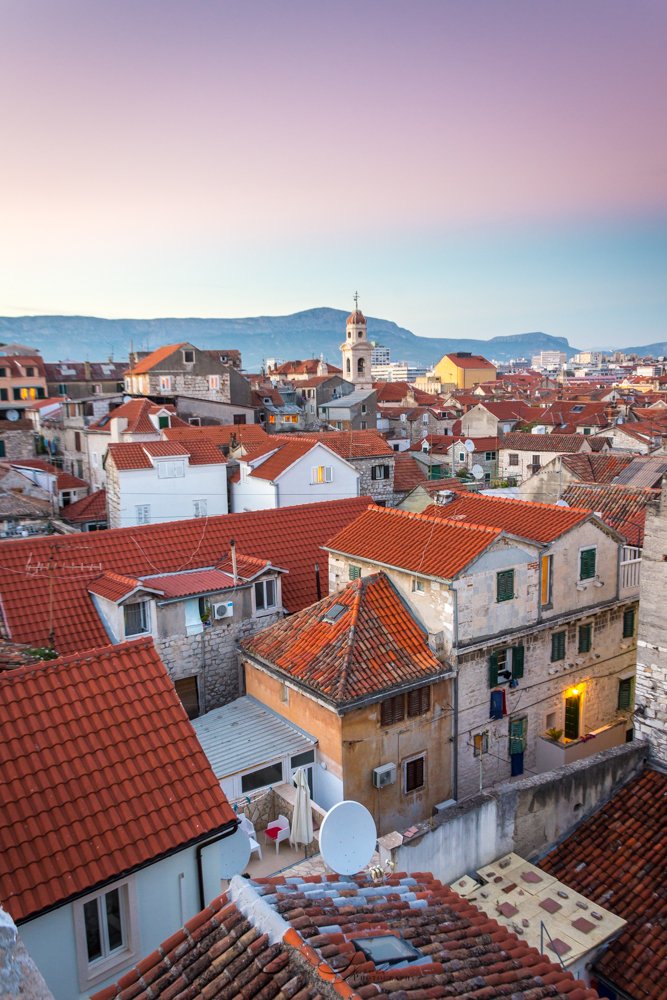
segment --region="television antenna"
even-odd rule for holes
[[[475,446],[474,441],[469,438],[465,440],[464,445],[465,449],[470,453],[471,453],[475,450]]]
[[[220,877],[229,880],[234,876],[244,872],[251,856],[251,848],[249,836],[242,829],[238,828],[231,836],[224,838],[221,844],[220,871]]]
[[[377,834],[375,823],[371,814],[362,804],[350,799],[336,804],[328,811],[322,822],[319,839],[321,853],[328,867],[339,875],[352,875],[364,869],[369,863],[376,848]]]
[[[477,481],[481,480],[484,476],[484,471],[481,465],[477,464],[472,466],[471,472],[473,476]]]

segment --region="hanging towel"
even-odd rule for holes
[[[495,720],[502,719],[504,712],[504,692],[501,690],[495,690],[491,692],[490,701],[490,718]]]
[[[502,715],[503,717],[507,715],[507,711],[506,692],[503,688],[501,692],[502,696]]]

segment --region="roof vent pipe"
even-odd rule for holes
[[[232,537],[230,540],[230,549],[232,566],[233,586],[236,587],[237,583],[237,563],[235,541]]]

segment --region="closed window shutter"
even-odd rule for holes
[[[492,652],[489,658],[489,686],[493,688],[498,685],[498,656],[497,652]]]
[[[591,651],[591,642],[592,626],[588,624],[579,627],[579,632],[578,653],[586,653]]]
[[[629,678],[619,681],[618,706],[619,710],[628,709],[632,706],[633,698],[633,678]]]
[[[430,687],[422,687],[408,693],[408,717],[414,717],[424,714],[429,710],[430,704]]]
[[[510,755],[512,755],[525,752],[527,735],[527,717],[521,718],[510,721],[509,750]]]
[[[404,708],[404,699],[403,695],[398,695],[393,698],[387,699],[381,703],[381,725],[386,726],[402,721],[405,713]]]
[[[635,617],[635,613],[634,609],[628,609],[624,611],[623,618],[623,638],[629,638],[634,636]]]
[[[524,677],[524,645],[518,645],[513,648],[512,655],[512,675],[513,679],[519,679]]]
[[[596,571],[596,550],[593,548],[583,550],[580,554],[580,579],[583,580],[594,578]]]
[[[406,763],[405,777],[406,791],[409,791],[420,788],[424,785],[424,758],[420,757]]]
[[[565,655],[565,631],[552,634],[552,649],[551,658],[552,662],[558,661],[564,659]]]
[[[514,595],[514,570],[505,570],[497,573],[497,601],[501,602],[513,599]]]

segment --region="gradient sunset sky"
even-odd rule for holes
[[[89,314],[111,317],[279,315],[319,305],[349,308],[356,287],[365,313],[394,320],[420,335],[484,337],[543,329],[580,347],[640,344],[667,338],[667,0],[197,0],[0,0],[0,315]]]

